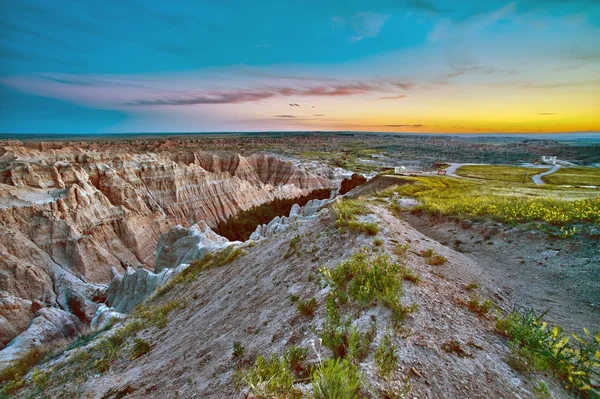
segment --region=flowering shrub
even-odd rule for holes
[[[515,310],[506,317],[497,320],[496,327],[499,332],[512,340],[513,355],[520,357],[539,370],[550,369],[560,378],[564,381],[566,388],[585,394],[590,391],[591,398],[598,394],[600,379],[600,332],[597,332],[593,338],[588,330],[584,328],[584,336],[573,334],[569,337],[557,326],[551,327],[541,320],[544,314],[537,316],[533,311],[521,312]]]

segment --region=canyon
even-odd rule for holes
[[[77,333],[92,321],[99,304],[106,301],[106,287],[115,273],[123,273],[128,269],[155,270],[158,238],[175,226],[189,227],[200,221],[211,227],[242,210],[279,198],[294,198],[318,189],[338,187],[344,175],[341,170],[314,163],[298,164],[269,154],[257,153],[245,156],[232,151],[206,150],[199,145],[161,146],[159,142],[151,148],[122,142],[68,143],[29,143],[6,141],[0,143],[0,316],[0,350],[21,333],[35,325],[37,319],[69,321],[53,327],[57,336]],[[51,311],[59,315],[47,315]]]

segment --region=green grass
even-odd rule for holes
[[[439,254],[434,250],[432,248],[428,248],[428,249],[420,252],[420,255],[426,258],[426,262],[430,265],[434,266],[438,266],[442,265],[447,262],[447,258]]]
[[[232,346],[232,358],[234,359],[242,357],[244,355],[244,351],[245,349],[242,343],[238,341],[234,341],[233,345]]]
[[[501,181],[506,182],[527,183],[531,183],[531,176],[541,173],[548,169],[536,168],[532,168],[512,166],[482,165],[469,165],[467,166],[462,166],[456,170],[456,174],[460,176],[480,179]]]
[[[337,227],[342,230],[346,229],[352,232],[363,232],[372,236],[377,235],[379,228],[376,223],[359,221],[358,217],[369,213],[367,204],[364,200],[344,199],[332,204],[331,208],[335,218]]]
[[[148,342],[142,339],[138,338],[136,338],[133,346],[130,350],[131,360],[134,360],[146,354],[152,350],[152,345]]]
[[[581,186],[600,186],[600,168],[577,167],[575,168],[562,168],[552,174],[542,177],[542,178],[547,184]]]
[[[512,184],[493,182],[476,182],[445,177],[410,178],[415,184],[399,186],[385,191],[380,195],[387,196],[395,193],[416,198],[421,204],[414,208],[414,212],[423,211],[433,214],[440,214],[460,218],[495,220],[513,225],[521,223],[533,222],[542,223],[558,231],[558,227],[568,227],[574,224],[589,223],[600,225],[600,194],[584,189],[563,189],[551,186],[540,186]]]
[[[393,342],[391,333],[386,333],[382,338],[376,351],[374,356],[374,360],[378,371],[381,377],[385,379],[389,379],[394,371],[398,366],[398,357],[396,354],[396,346]]]
[[[391,310],[394,324],[399,325],[408,314],[416,310],[415,305],[407,306],[401,304],[402,290],[402,282],[405,276],[405,271],[399,263],[393,262],[388,254],[382,253],[371,255],[365,250],[361,250],[343,262],[330,269],[323,267],[320,272],[326,282],[332,289],[325,304],[329,312],[332,307],[332,298],[334,304],[343,304],[350,299],[363,306],[373,306],[379,302]]]
[[[583,337],[572,333],[571,337],[565,333],[557,326],[551,327],[542,320],[544,315],[536,315],[534,311],[521,311],[515,310],[506,316],[497,320],[496,325],[497,331],[510,339],[513,358],[513,364],[517,365],[520,370],[526,372],[531,369],[542,370],[551,370],[564,384],[567,388],[584,396],[595,397],[600,394],[598,387],[600,380],[600,332],[596,332],[594,336],[585,328]]]
[[[300,391],[293,387],[295,379],[292,371],[288,368],[284,359],[273,355],[269,359],[259,355],[256,360],[255,364],[247,371],[242,374],[239,378],[241,382],[249,388],[251,397],[264,399],[279,398],[289,399],[294,398],[299,398],[302,396]]]
[[[240,247],[231,245],[215,254],[210,253],[199,259],[195,260],[185,269],[178,274],[166,284],[158,288],[149,300],[151,302],[160,298],[177,286],[183,284],[188,284],[196,280],[196,279],[202,272],[206,270],[223,266],[231,262],[237,258],[244,255],[245,251]]]
[[[311,382],[313,389],[313,394],[315,399],[328,399],[337,398],[342,399],[359,397],[362,379],[358,367],[346,360],[334,359],[328,359],[320,364],[313,372],[311,376]]]
[[[473,293],[466,302],[467,307],[473,312],[481,316],[487,315],[492,308],[493,304],[492,300],[483,300]]]
[[[314,297],[308,300],[299,300],[296,305],[298,311],[304,316],[312,318],[318,306],[317,300]]]

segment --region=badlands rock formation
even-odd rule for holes
[[[107,290],[107,304],[99,307],[92,323],[92,327],[100,327],[112,317],[120,317],[129,312],[148,297],[159,287],[165,284],[177,274],[189,266],[192,261],[201,258],[210,253],[221,250],[231,245],[239,246],[249,244],[237,241],[231,242],[226,238],[214,233],[206,223],[200,222],[188,228],[176,226],[160,238],[157,250],[157,260],[154,273],[144,269],[127,268],[124,274],[120,274],[113,269],[114,276]],[[292,207],[289,216],[276,217],[269,223],[258,227],[249,240],[258,241],[284,232],[292,225],[314,219],[318,211],[333,199],[336,191],[332,190],[331,198],[322,200],[310,200],[305,206],[301,207],[296,204]]]
[[[31,309],[31,303],[38,301],[45,306],[61,309],[75,316],[82,324],[90,324],[98,304],[106,300],[106,285],[115,274],[121,274],[129,268],[152,270],[156,264],[156,245],[161,235],[176,225],[189,226],[204,220],[207,227],[241,210],[276,198],[300,196],[319,188],[336,187],[342,178],[328,168],[305,168],[268,155],[243,156],[230,153],[217,154],[181,148],[152,152],[135,152],[135,148],[117,143],[89,143],[85,145],[13,143],[0,146],[0,283],[2,315],[0,319],[0,349],[28,327],[38,312]]]

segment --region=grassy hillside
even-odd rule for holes
[[[562,185],[591,186],[600,186],[600,168],[577,167],[579,168],[561,168],[556,172],[542,178],[547,184]]]
[[[509,166],[483,165],[469,165],[467,166],[463,166],[457,169],[456,174],[465,177],[499,181],[525,183],[531,182],[531,176],[541,173],[548,169],[536,169],[523,167]]]

